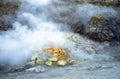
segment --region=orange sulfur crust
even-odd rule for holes
[[[71,58],[68,56],[67,55],[66,51],[65,50],[60,48],[48,47],[49,48],[45,48],[44,51],[53,55],[53,57],[56,57],[58,62],[60,60],[65,60],[66,62],[70,62]]]

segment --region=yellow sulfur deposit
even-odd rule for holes
[[[67,54],[65,50],[60,48],[48,47],[49,48],[45,48],[44,51],[53,55],[52,56],[51,58],[48,58],[49,63],[51,60],[51,62],[55,62],[57,66],[58,65],[61,66],[59,65],[63,66],[68,65],[66,64],[70,63],[71,59]]]

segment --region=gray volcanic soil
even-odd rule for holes
[[[34,73],[24,72],[14,73],[2,74],[0,75],[0,79],[120,79],[120,62],[83,62],[85,63],[80,63],[72,65],[66,67],[52,68],[45,68],[48,69],[44,72],[40,73]]]

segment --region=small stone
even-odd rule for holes
[[[53,65],[52,61],[48,61],[44,63],[48,66],[52,66]]]
[[[63,60],[59,60],[57,63],[58,66],[63,66],[67,65],[67,61]]]

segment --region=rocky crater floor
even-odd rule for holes
[[[4,73],[0,74],[0,79],[47,79],[45,78],[50,79],[62,79],[60,78],[65,79],[67,78],[72,79],[93,79],[91,78],[98,79],[102,79],[100,78],[105,79],[107,78],[112,79],[118,79],[120,78],[119,73],[120,75],[120,62],[113,61],[111,62],[80,62],[76,64],[64,67],[56,67],[52,68],[46,67],[41,67],[46,69],[42,71],[38,73],[39,72],[24,72],[26,71],[13,73],[2,74]]]

